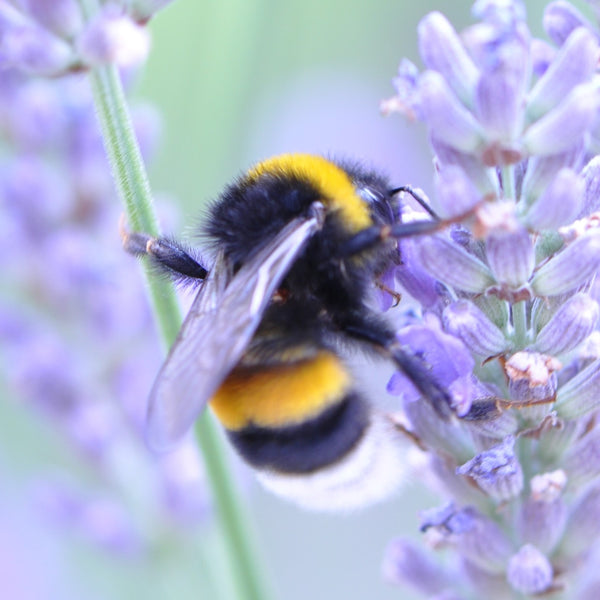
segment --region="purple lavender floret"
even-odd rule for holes
[[[77,0],[29,1],[21,3],[0,2],[0,137],[3,149],[0,161],[0,264],[4,284],[0,301],[1,364],[6,402],[15,402],[16,410],[33,412],[71,446],[73,458],[87,478],[100,482],[93,492],[87,483],[67,474],[42,475],[36,506],[58,526],[120,555],[145,554],[167,537],[186,535],[188,529],[202,522],[210,511],[207,486],[197,446],[189,439],[165,461],[149,453],[143,437],[148,389],[163,357],[138,267],[122,253],[118,232],[119,210],[87,79],[75,72],[82,67],[79,45],[89,30],[82,17]],[[125,65],[118,55],[110,54],[134,28],[139,28],[162,3],[141,1],[129,4],[136,17],[114,4],[98,18],[112,22],[105,60]],[[158,120],[153,107],[141,106],[131,114],[143,155],[150,156],[157,142]],[[96,35],[102,35],[102,23],[96,24]],[[94,45],[90,39],[86,51],[93,52]],[[62,75],[47,80],[38,75]]]
[[[101,64],[111,63],[126,68],[139,65],[144,62],[149,50],[149,37],[145,25],[157,11],[169,4],[171,0],[117,0],[103,4],[102,8],[94,18],[87,22],[80,4],[77,0],[28,0],[24,2],[12,2],[1,0],[0,5],[0,65],[1,69],[14,68],[33,75],[55,76]]]
[[[477,22],[459,34],[440,12],[428,14],[419,24],[419,45],[425,72],[404,60],[394,84],[398,94],[383,104],[385,112],[399,112],[425,122],[435,154],[436,193],[430,204],[440,217],[461,224],[399,246],[409,249],[407,264],[415,275],[425,271],[426,295],[413,285],[405,289],[420,304],[423,322],[398,331],[399,340],[428,363],[432,374],[449,391],[457,410],[454,419],[444,423],[401,375],[394,374],[388,388],[401,396],[410,434],[420,443],[419,473],[449,504],[426,514],[423,529],[430,550],[448,547],[458,559],[444,571],[443,586],[430,592],[415,584],[417,571],[425,565],[431,573],[436,565],[421,550],[396,542],[387,553],[385,568],[395,583],[409,586],[428,598],[450,594],[465,599],[534,597],[540,594],[563,598],[588,597],[598,585],[596,562],[600,549],[593,524],[599,478],[600,340],[597,284],[600,262],[598,127],[600,123],[599,28],[567,2],[553,2],[543,18],[550,42],[534,39],[526,25],[524,4],[516,0],[477,0],[472,10]],[[405,265],[397,281],[412,282]]]

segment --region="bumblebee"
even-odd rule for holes
[[[423,360],[398,344],[392,326],[367,305],[374,283],[397,259],[397,238],[428,233],[443,225],[437,219],[408,223],[396,222],[398,189],[392,189],[384,177],[352,164],[340,163],[316,155],[289,154],[262,161],[226,188],[210,209],[203,231],[216,258],[209,270],[184,246],[167,238],[154,238],[138,232],[124,234],[124,246],[130,253],[147,256],[157,268],[184,283],[200,283],[197,295],[150,393],[147,440],[156,449],[167,449],[184,435],[208,403],[237,451],[257,472],[266,486],[306,507],[339,510],[363,506],[387,496],[404,478],[404,441],[389,419],[366,399],[341,356],[343,345],[376,351],[393,361],[444,418],[451,414],[449,395],[433,378]]]

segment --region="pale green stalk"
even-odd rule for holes
[[[107,152],[118,191],[125,205],[128,226],[133,230],[157,236],[158,230],[149,182],[133,128],[128,107],[118,73],[114,66],[106,65],[92,69],[90,73],[95,103]],[[269,596],[258,560],[254,542],[247,526],[248,521],[224,454],[224,449],[212,418],[206,413],[198,422],[197,430],[213,494],[216,502],[231,568],[231,574],[238,600],[265,600]],[[180,311],[171,285],[155,277],[145,268],[153,308],[165,348],[173,343],[181,322]],[[88,19],[92,16],[98,7],[96,0],[79,0]]]

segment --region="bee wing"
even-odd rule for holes
[[[186,433],[232,368],[237,364],[258,326],[263,313],[279,285],[306,242],[321,226],[323,218],[321,205],[315,205],[314,217],[292,220],[232,277],[229,264],[223,256],[219,256],[209,276],[198,293],[174,343],[157,377],[150,395],[147,423],[147,441],[156,450],[167,450]]]

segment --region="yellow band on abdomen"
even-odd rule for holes
[[[240,368],[232,372],[221,386],[209,404],[226,429],[237,430],[252,424],[264,427],[280,427],[298,424],[317,415],[327,408],[342,400],[352,385],[351,377],[341,361],[332,353],[321,352],[313,358],[293,364],[285,364],[266,367],[261,370]]]

